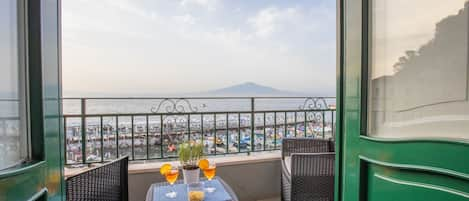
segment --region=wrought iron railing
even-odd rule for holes
[[[109,161],[123,155],[129,155],[131,160],[141,160],[160,159],[176,157],[177,153],[177,144],[184,140],[194,140],[204,143],[206,155],[234,154],[276,150],[280,149],[282,137],[309,137],[330,138],[335,135],[335,97],[202,97],[178,98],[63,98],[63,120],[65,131],[65,157],[67,165],[93,163]]]

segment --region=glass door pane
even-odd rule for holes
[[[469,103],[468,99],[469,89],[468,50],[468,19],[469,5],[466,0],[453,0],[449,1],[433,0],[394,0],[390,1],[380,0],[370,0],[369,11],[370,16],[369,27],[369,79],[368,102],[368,135],[387,138],[438,138],[469,139]]]
[[[24,65],[20,64],[21,58],[19,43],[18,9],[17,0],[2,0],[0,3],[0,170],[10,167],[19,163],[26,159],[28,151],[26,122],[25,85],[24,75],[25,75]]]

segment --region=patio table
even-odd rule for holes
[[[155,183],[151,185],[147,192],[146,199],[146,201],[158,201],[160,200],[155,200],[153,194],[155,188],[157,188],[167,186],[169,185],[168,182],[158,182],[160,183]],[[228,194],[230,195],[231,199],[231,201],[238,201],[238,199],[236,195],[229,185],[223,180],[220,177],[216,176],[215,176],[213,180],[217,180]],[[184,185],[183,182],[183,180],[177,180],[174,185]],[[179,196],[174,199],[176,201],[181,201],[177,198],[179,197],[180,198],[184,196],[177,195]],[[201,182],[206,181],[206,179],[205,178],[201,178]],[[181,200],[182,201],[187,201],[185,200]],[[208,194],[206,191],[206,195]]]

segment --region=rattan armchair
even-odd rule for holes
[[[333,201],[334,189],[334,161],[335,157],[334,148],[334,142],[330,140],[306,138],[285,138],[282,142],[282,173],[281,177],[282,189],[282,201]]]
[[[70,177],[66,179],[66,200],[69,201],[128,201],[128,155],[101,166],[89,170],[80,174]]]

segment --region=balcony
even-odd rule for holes
[[[66,175],[72,175],[87,167],[112,160],[120,156],[129,155],[131,162],[129,169],[129,191],[131,200],[143,200],[147,189],[153,183],[165,180],[158,172],[161,164],[170,161],[176,164],[177,144],[185,140],[201,141],[205,146],[205,154],[215,159],[219,167],[217,173],[240,195],[240,200],[260,200],[280,197],[280,175],[281,171],[280,152],[283,137],[332,138],[335,134],[335,97],[170,97],[168,98],[63,98],[65,140]]]

